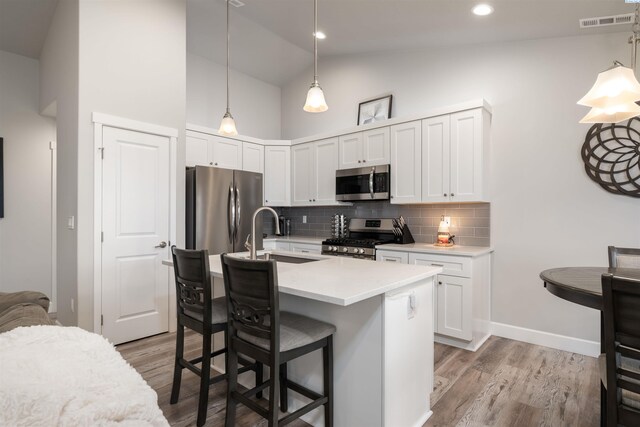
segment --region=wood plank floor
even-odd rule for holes
[[[433,414],[425,426],[594,426],[599,425],[599,379],[596,359],[584,356],[497,337],[492,337],[475,353],[439,344],[435,344],[435,384],[431,399]],[[175,334],[163,334],[117,346],[123,356],[144,378],[158,394],[159,406],[172,426],[194,426],[197,411],[198,377],[184,370],[179,403],[169,405],[175,344]],[[210,387],[207,426],[224,426],[226,385],[222,382]],[[237,409],[237,426],[265,426],[267,422],[241,405]],[[187,333],[185,349],[189,358],[196,357],[199,352],[199,334]],[[308,426],[303,421],[291,423],[292,427]]]

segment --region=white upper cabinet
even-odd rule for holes
[[[338,150],[339,142],[337,137],[313,142],[292,146],[292,206],[298,206],[335,204],[335,174],[338,163]]]
[[[292,206],[301,205],[309,205],[313,203],[312,190],[313,171],[314,161],[314,143],[306,143],[293,146],[291,149],[292,165]]]
[[[449,143],[450,139],[450,118],[448,115],[427,119],[422,121],[422,202],[445,202],[449,200],[450,174],[449,175],[450,165]]]
[[[242,170],[259,173],[264,173],[264,159],[265,147],[261,145],[246,142],[242,142]]]
[[[451,115],[451,142],[450,201],[483,201],[483,188],[486,182],[483,182],[484,166],[487,160],[483,150],[489,145],[484,143],[483,132],[484,122],[481,108],[457,113]]]
[[[186,166],[209,166],[210,159],[213,155],[209,153],[210,145],[206,135],[199,136],[198,134],[189,134],[188,132],[186,139]]]
[[[422,202],[459,202],[482,201],[486,200],[486,181],[485,176],[488,170],[488,115],[480,108],[452,114],[430,118],[422,121]]]
[[[422,140],[421,133],[422,129],[420,121],[413,121],[392,126],[390,127],[391,151],[391,203],[399,204],[404,203],[417,203],[421,202],[422,193],[421,190],[421,145]]]
[[[291,169],[290,152],[291,148],[288,146],[266,146],[264,151],[265,155],[264,168],[264,193],[266,206],[290,206],[291,202],[290,198],[291,194],[290,186],[291,180]]]
[[[363,155],[362,138],[362,133],[353,133],[355,134],[344,135],[339,137],[339,168],[342,169],[354,168],[362,166]]]
[[[382,128],[374,129],[368,131],[345,135],[339,137],[339,169],[345,169],[369,166],[382,165],[390,163],[390,130],[387,126]]]
[[[195,132],[187,132],[186,145],[186,166],[194,166],[198,165],[205,166],[212,166],[230,169],[242,169],[243,142],[241,141]]]
[[[363,162],[365,166],[383,165],[390,164],[390,129],[387,127],[370,130],[362,133],[363,149]]]

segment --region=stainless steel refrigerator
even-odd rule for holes
[[[186,177],[186,246],[190,249],[207,249],[211,255],[228,252],[245,252],[244,242],[251,231],[251,221],[254,211],[263,205],[263,177],[260,173],[201,166],[191,168],[187,168]],[[256,226],[256,249],[263,249],[262,226],[262,217],[258,215]]]

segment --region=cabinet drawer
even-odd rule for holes
[[[290,248],[290,243],[288,242],[277,241],[275,249],[280,250],[284,250],[288,251],[292,248]]]
[[[405,264],[409,264],[409,254],[405,252],[388,251],[384,251],[376,250],[376,261],[387,262],[392,262]]]
[[[441,274],[462,277],[471,277],[472,271],[472,265],[471,258],[458,256],[429,254],[411,253],[409,255],[409,264],[432,266],[439,266],[443,268],[443,273]]]
[[[290,245],[290,250],[293,252],[307,253],[314,254],[321,254],[321,246],[320,244],[316,245],[312,244],[292,243]]]
[[[277,242],[273,240],[265,240],[267,239],[263,240],[263,249],[266,250],[275,250],[276,248]]]

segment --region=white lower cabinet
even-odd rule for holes
[[[445,255],[420,252],[409,252],[376,250],[376,261],[442,267],[444,272],[437,276],[434,288],[434,328],[436,335],[436,341],[474,351],[490,336],[490,283],[491,279],[490,264],[491,253],[475,257],[456,255]]]
[[[278,241],[276,241],[276,245],[275,249],[280,250],[284,250],[289,251],[290,249],[290,245],[292,245],[288,242]]]

